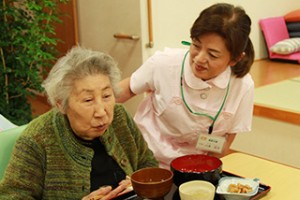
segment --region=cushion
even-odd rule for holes
[[[280,17],[274,17],[266,18],[259,20],[259,23],[265,40],[267,45],[268,50],[269,50],[271,46],[272,46],[279,41],[290,38],[287,28],[286,23],[283,16],[278,16]]]
[[[296,32],[289,32],[290,38],[300,37],[300,31]]]
[[[300,9],[294,11],[287,13],[284,17],[285,21],[288,22],[300,22]]]
[[[279,54],[284,54],[284,55],[293,53],[299,51],[300,51],[300,38],[288,38],[290,39],[285,39],[280,41],[276,43],[270,49],[271,52]]]
[[[290,32],[291,31],[300,31],[300,21],[298,22],[288,22],[286,23],[288,31]]]

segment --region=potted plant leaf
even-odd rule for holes
[[[60,23],[59,15],[61,14],[58,8],[59,4],[68,2],[68,0],[1,0],[0,11],[0,100],[0,114],[15,124],[20,125],[27,123],[32,119],[31,106],[27,99],[32,96],[37,92],[42,92],[41,83],[45,75],[49,70],[56,58],[56,46],[59,41],[55,33],[55,24]]]

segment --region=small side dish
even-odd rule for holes
[[[252,187],[247,184],[246,185],[239,183],[236,184],[232,183],[228,186],[228,190],[227,191],[231,193],[248,193],[253,191]]]
[[[219,181],[216,193],[223,196],[226,200],[247,200],[251,198],[253,196],[257,194],[259,186],[259,179],[255,178],[253,179],[249,178],[229,177],[224,177],[219,180]]]

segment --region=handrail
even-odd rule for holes
[[[113,35],[115,38],[120,39],[126,39],[135,40],[139,40],[139,36],[135,35],[130,35],[118,33],[117,33]]]
[[[73,18],[74,30],[75,44],[78,45],[79,43],[79,36],[78,29],[79,31],[78,24],[78,20],[77,7],[76,0],[72,0],[72,2],[73,8],[72,6],[73,12]]]
[[[153,35],[152,20],[152,2],[151,0],[147,0],[148,16],[148,27],[149,43],[148,42],[147,47],[152,48],[154,46],[153,39]]]

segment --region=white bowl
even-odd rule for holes
[[[213,200],[215,195],[215,186],[211,183],[207,181],[199,180],[195,180],[193,181],[189,181],[184,183],[179,186],[179,191],[180,199],[183,200]]]
[[[253,196],[257,194],[259,187],[259,179],[255,178],[253,179],[249,178],[229,177],[224,177],[219,180],[219,181],[216,193],[223,196],[226,200],[248,200]],[[230,184],[235,184],[237,185],[238,183],[250,186],[252,189],[252,191],[247,193],[238,193],[228,192],[228,188]]]

